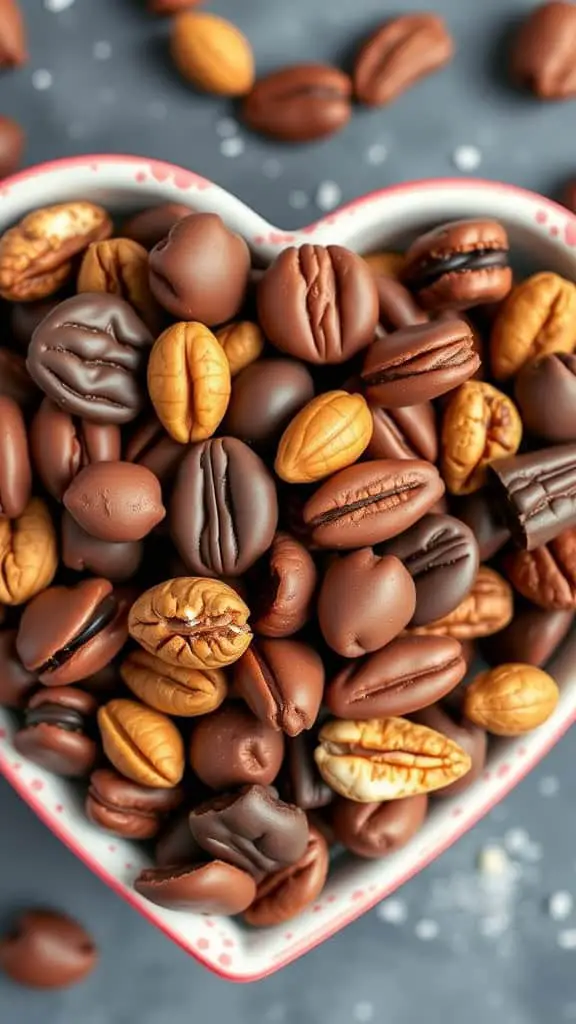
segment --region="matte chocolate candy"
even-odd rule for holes
[[[333,791],[323,780],[314,761],[313,752],[317,743],[317,737],[312,733],[302,733],[287,740],[286,747],[286,757],[283,772],[281,794],[288,800],[302,809],[307,811],[328,806],[333,800],[335,795]]]
[[[402,328],[374,342],[367,351],[361,376],[367,400],[383,407],[412,406],[436,398],[460,385],[477,371],[481,361],[475,350],[472,333],[465,321],[453,318]]]
[[[430,514],[377,550],[400,559],[414,580],[416,592],[416,608],[411,624],[417,626],[424,625],[446,615],[459,605],[472,588],[479,566],[479,549],[473,533],[463,522],[448,515]]]
[[[207,853],[250,873],[258,880],[285,865],[295,863],[303,854],[307,845],[309,831],[306,816],[302,810],[279,799],[276,790],[259,785],[244,786],[235,793],[215,797],[191,811],[189,820],[192,835]]]
[[[247,244],[241,236],[230,231],[220,217],[213,213],[194,213],[174,224],[166,238],[159,242],[150,253],[149,262],[150,283],[153,294],[163,307],[176,318],[183,321],[197,321],[210,327],[234,318],[243,304],[247,288],[250,265],[250,254]]]
[[[350,100],[352,85],[349,77],[335,67],[318,64],[303,64],[283,68],[259,80],[244,101],[242,111],[243,120],[254,130],[284,141],[303,142],[330,135],[344,127],[350,118],[352,111]]]
[[[208,440],[192,446],[179,468],[170,508],[170,523],[171,533],[181,555],[191,571],[201,576],[240,576],[266,551],[272,542],[278,519],[278,503],[274,481],[263,462],[246,444],[236,438],[225,437]]]
[[[456,516],[470,528],[475,537],[479,552],[481,562],[488,561],[501,550],[510,538],[510,531],[505,523],[501,510],[490,488],[486,486],[480,490],[458,499],[454,502],[454,509]]]
[[[307,846],[303,855],[293,864],[279,869],[260,881],[257,888],[256,898],[244,915],[244,920],[249,924],[256,927],[262,927],[278,925],[295,917],[318,898],[324,888],[329,868],[329,853],[327,841],[319,830],[310,825]]]
[[[428,462],[417,460],[389,460],[372,461],[349,467],[336,474],[320,487],[304,505],[303,518],[314,543],[321,547],[340,549],[345,548],[357,548],[379,543],[404,531],[425,514],[437,502],[444,492],[444,484],[436,468]]]
[[[42,482],[52,497],[59,501],[78,472],[84,467],[97,462],[107,462],[119,460],[121,456],[121,434],[119,426],[115,424],[94,423],[90,421],[76,418],[45,397],[32,421],[30,432],[30,445],[34,466]]]
[[[504,227],[498,221],[473,219],[457,221],[439,226],[419,237],[410,247],[406,255],[404,279],[415,293],[419,302],[427,309],[465,309],[478,304],[498,301],[506,296],[512,285],[512,272],[508,265],[509,241]]]
[[[466,775],[433,793],[436,798],[449,797],[460,794],[469,788],[482,774],[486,762],[487,750],[487,735],[485,730],[471,723],[459,711],[435,704],[417,711],[411,717],[414,721],[436,731],[455,743],[470,757],[471,765]]]
[[[357,658],[383,647],[397,636],[410,621],[416,608],[416,590],[410,574],[399,559],[393,556],[376,554],[371,548],[365,548],[334,560],[326,571],[319,593],[317,611],[320,628],[327,643],[337,653],[349,658]]]
[[[153,838],[159,831],[165,817],[180,806],[184,799],[184,790],[180,787],[169,789],[160,789],[141,786],[109,768],[99,768],[91,774],[85,805],[85,812],[90,821],[115,835],[126,838],[143,840]]]
[[[33,690],[38,684],[36,674],[28,671],[21,663],[16,650],[17,629],[2,629],[0,633],[0,707],[22,709],[26,704]]]
[[[291,359],[262,359],[250,364],[233,379],[231,398],[223,425],[224,432],[261,450],[268,451],[274,448],[284,430],[293,418],[314,396],[314,385],[310,372],[303,364]]]
[[[49,689],[41,688],[30,699],[27,705],[23,725],[14,735],[14,746],[22,755],[46,770],[65,777],[84,777],[92,770],[97,756],[97,746],[91,736],[86,734],[97,708],[97,701],[92,695],[73,687],[55,687]]]
[[[514,388],[515,399],[522,416],[525,429],[536,436],[553,443],[576,441],[576,355],[564,353],[553,353],[524,365],[515,379]]]
[[[200,780],[213,789],[219,790],[249,784],[258,784],[266,786],[273,782],[279,772],[284,752],[284,738],[278,728],[259,720],[243,703],[227,703],[208,716],[203,716],[193,727],[189,750],[190,764]]]
[[[293,737],[312,727],[318,715],[324,688],[324,667],[319,655],[312,647],[297,640],[287,639],[261,639],[253,642],[234,667],[234,686],[236,694],[244,699],[256,717],[273,728]]]
[[[423,459],[435,463],[438,456],[438,439],[435,412],[431,403],[385,410],[377,404],[370,404],[373,421],[373,430],[371,440],[366,451],[367,456],[373,459]]]
[[[383,803],[361,804],[342,797],[338,797],[332,810],[331,819],[337,840],[353,853],[363,858],[374,859],[384,857],[400,849],[417,833],[424,821],[428,807],[428,795],[419,794],[415,796]]]
[[[31,376],[48,396],[66,411],[94,422],[122,424],[133,420],[143,406],[144,396],[142,377],[149,349],[153,340],[149,330],[127,302],[119,297],[105,293],[84,293],[63,301],[46,317],[35,331],[28,350],[27,367]]]
[[[186,911],[190,913],[233,916],[247,909],[256,897],[256,885],[254,879],[249,873],[221,860],[214,860],[206,864],[149,868],[143,869],[133,885],[139,894],[154,903],[172,910]]]
[[[505,663],[523,663],[539,667],[544,667],[566,636],[574,620],[574,609],[543,609],[526,605],[516,608],[513,620],[506,628],[483,643],[482,648],[483,653],[491,665],[497,665]]]
[[[27,605],[20,621],[17,639],[17,651],[26,668],[37,673],[41,682],[48,686],[62,686],[82,679],[96,672],[114,658],[127,639],[127,602],[115,596],[111,585],[106,579],[90,578],[73,587],[55,586],[44,590]]]
[[[329,684],[325,694],[325,703],[332,713],[343,719],[362,720],[405,715],[439,700],[454,688],[465,675],[466,665],[459,642],[449,637],[410,636],[398,638],[373,655],[347,663]]]
[[[101,576],[113,582],[118,582],[130,579],[137,571],[142,560],[144,548],[141,541],[129,541],[114,543],[96,538],[82,529],[72,516],[65,510],[61,520],[62,534],[61,538],[62,560],[65,566],[78,572],[89,572],[96,576]]]
[[[287,637],[299,631],[308,620],[312,612],[312,601],[316,586],[317,576],[316,566],[306,547],[288,533],[279,530],[275,535],[270,550],[255,568],[252,579],[251,598],[253,617],[253,628],[256,634],[271,637]]]
[[[97,949],[89,933],[78,923],[64,914],[44,909],[28,909],[21,914],[7,935],[0,939],[0,967],[12,981],[24,986],[42,989],[55,989],[67,987],[82,981],[95,968],[98,958]]]
[[[267,338],[278,349],[304,361],[320,364],[337,364],[345,361],[372,342],[378,318],[378,297],[372,273],[362,258],[341,246],[306,245],[285,248],[267,270],[258,286],[257,296],[259,320]]]
[[[421,78],[441,68],[451,60],[454,50],[454,42],[442,18],[432,13],[409,14],[394,18],[379,26],[363,45],[356,58],[354,72],[354,89],[356,98],[361,102],[373,106],[388,104]]]
[[[122,226],[122,237],[128,238],[150,250],[165,238],[174,225],[193,212],[190,207],[177,203],[164,203],[141,211],[131,216]]]
[[[142,540],[164,517],[166,512],[162,503],[162,494],[159,482],[155,475],[143,466],[132,463],[119,462],[95,463],[82,469],[74,478],[63,496],[64,505],[82,529],[101,540],[116,543]]]
[[[393,277],[376,273],[374,277],[379,299],[379,324],[387,332],[393,332],[399,329],[428,322],[429,316],[427,312],[420,308],[409,290],[399,281]]]
[[[489,467],[497,484],[498,497],[506,522],[510,529],[515,543],[529,551],[544,545],[569,527],[576,525],[576,443],[538,450],[498,460]]]
[[[32,475],[25,421],[19,405],[10,397],[0,395],[0,515],[12,519],[21,516],[30,499],[32,487]]]

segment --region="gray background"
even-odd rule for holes
[[[102,949],[100,968],[86,984],[70,992],[41,995],[18,989],[0,978],[0,1024],[178,1024],[230,1018],[248,1024],[381,1022],[395,1024],[463,1018],[468,1023],[536,1024],[576,1019],[576,921],[571,895],[576,885],[576,837],[573,741],[568,737],[511,797],[442,858],[376,910],[301,961],[263,983],[240,988],[214,978],[155,931],[72,858],[4,784],[0,783],[0,917],[25,904],[41,903],[69,909],[92,929]],[[27,68],[0,77],[0,111],[21,120],[28,132],[27,164],[74,153],[117,151],[149,155],[180,163],[218,181],[279,225],[292,228],[317,218],[328,207],[397,180],[462,173],[460,147],[475,147],[476,174],[518,183],[550,194],[576,170],[574,104],[541,105],[510,90],[503,72],[505,47],[512,25],[533,4],[518,0],[436,0],[435,9],[446,16],[458,44],[452,67],[422,83],[387,110],[358,111],[342,135],[316,145],[286,148],[244,134],[229,103],[195,95],[171,69],[166,50],[167,24],[144,14],[145,0],[67,0],[32,0],[22,0],[29,26],[31,59]],[[346,63],[362,33],[388,15],[423,6],[410,0],[391,7],[378,0],[220,0],[209,8],[233,18],[251,37],[261,72],[285,63],[318,58]]]

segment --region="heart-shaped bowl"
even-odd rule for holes
[[[576,637],[570,637],[550,668],[560,685],[561,697],[554,715],[537,731],[520,739],[496,741],[483,776],[461,796],[435,802],[423,828],[406,847],[382,861],[364,861],[344,855],[336,857],[327,886],[318,901],[288,925],[252,931],[236,921],[174,912],[158,907],[137,896],[132,887],[133,880],[150,859],[136,844],[111,837],[90,824],[83,814],[82,796],[76,786],[45,772],[22,758],[13,747],[16,717],[0,708],[0,772],[56,835],[101,878],[175,942],[217,974],[235,981],[253,981],[272,973],[320,943],[376,904],[436,857],[484,815],[543,757],[576,717]],[[267,264],[285,245],[309,242],[342,244],[362,253],[403,244],[418,232],[442,221],[465,217],[495,217],[506,225],[513,246],[534,269],[552,269],[576,281],[576,220],[563,208],[535,194],[503,184],[472,180],[421,181],[388,188],[360,199],[303,230],[287,232],[272,226],[230,194],[194,173],[161,162],[123,156],[94,156],[63,160],[33,168],[5,181],[0,188],[0,232],[33,208],[76,198],[102,202],[110,211],[129,212],[166,201],[189,203],[195,210],[214,211],[247,239],[259,264]]]

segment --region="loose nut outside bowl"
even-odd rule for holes
[[[534,733],[515,740],[497,740],[483,776],[463,795],[436,803],[422,829],[406,847],[383,861],[360,861],[351,857],[337,858],[322,896],[296,920],[272,929],[250,930],[238,922],[173,912],[153,905],[136,894],[131,883],[149,858],[137,845],[117,838],[114,843],[85,818],[71,785],[23,760],[14,749],[15,716],[0,708],[0,771],[52,831],[102,879],[179,945],[219,975],[235,981],[253,981],[270,974],[316,946],[380,901],[442,852],[493,807],[544,755],[576,718],[576,636],[572,634],[550,668],[561,688],[561,699],[552,717]],[[533,193],[502,184],[471,180],[424,181],[392,187],[361,198],[308,228],[292,233],[273,227],[227,192],[189,171],[157,161],[117,156],[93,156],[62,160],[31,169],[4,181],[0,189],[0,231],[34,208],[71,199],[86,199],[102,203],[110,210],[125,213],[163,202],[189,203],[194,209],[218,212],[233,230],[245,235],[259,263],[266,264],[283,246],[305,242],[336,243],[364,252],[402,245],[419,231],[446,220],[467,217],[499,218],[509,230],[512,246],[529,256],[530,269],[551,269],[576,281],[576,219],[561,207]]]

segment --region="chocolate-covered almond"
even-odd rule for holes
[[[25,421],[20,408],[14,399],[0,394],[0,515],[12,519],[19,518],[30,500],[32,487],[32,475]]]
[[[258,719],[290,736],[295,736],[313,725],[318,715],[324,688],[324,667],[319,655],[312,647],[297,640],[287,639],[261,639],[253,643],[234,666],[234,685],[236,694],[243,698]]]
[[[254,130],[284,141],[300,142],[316,139],[339,131],[348,121],[352,112],[350,100],[352,84],[348,76],[336,68],[319,64],[302,64],[283,68],[259,80],[245,99],[242,110],[243,120]]]
[[[165,516],[160,485],[154,474],[143,466],[132,463],[119,462],[95,463],[84,468],[74,478],[63,496],[63,501],[67,510],[84,530],[100,540],[117,543],[142,540]]]
[[[325,704],[338,717],[351,720],[376,719],[392,716],[402,716],[435,702],[452,690],[464,676],[466,667],[459,642],[449,637],[410,637],[398,638],[376,653],[345,665],[328,685],[325,696]]]

